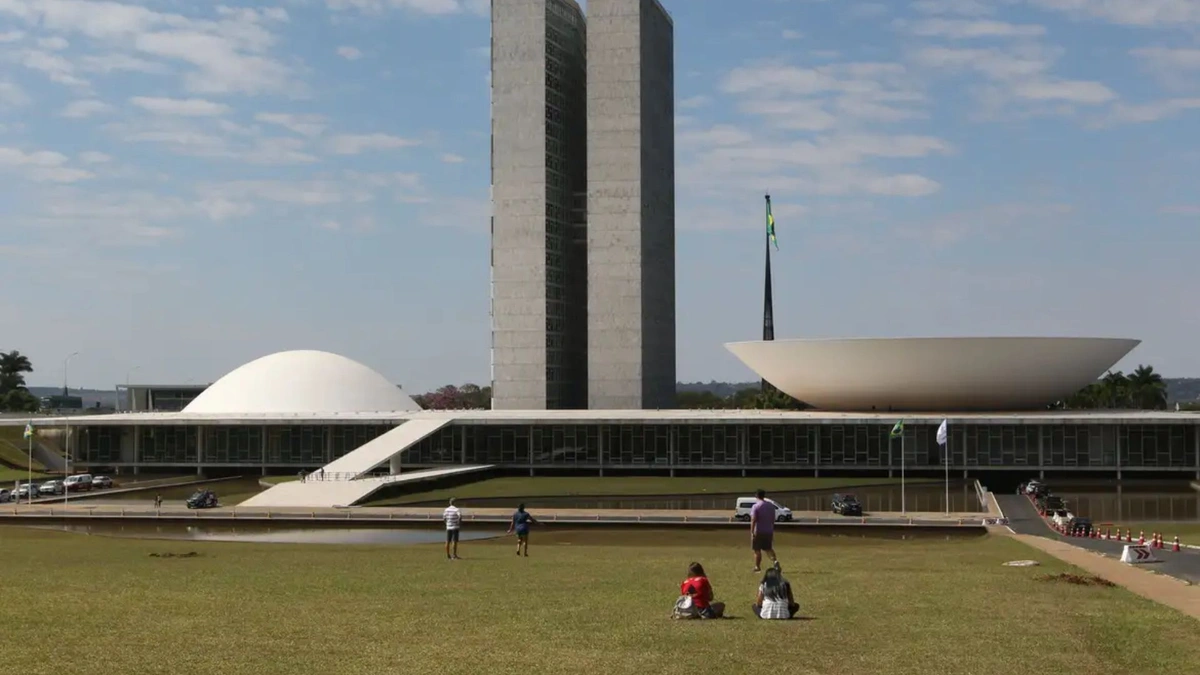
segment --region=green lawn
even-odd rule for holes
[[[27,448],[28,441],[22,439],[23,430],[18,427],[0,427],[0,469],[6,465],[10,467],[24,469],[30,467],[35,471],[41,471],[45,469],[44,465],[35,459],[31,461]]]
[[[778,492],[817,489],[835,489],[839,487],[899,484],[899,478],[855,478],[851,477],[829,478],[798,477],[788,478],[769,477],[763,478],[719,477],[647,477],[643,476],[595,477],[507,477],[487,479],[453,488],[416,493],[370,503],[371,507],[446,499],[453,497],[465,499],[512,497],[689,495],[743,493],[749,497],[759,488],[772,492]]]
[[[25,482],[29,477],[29,473],[25,470],[17,470],[4,467],[0,467],[0,487],[11,488],[13,482],[18,481]],[[48,474],[39,473],[35,471],[32,476],[35,481],[51,478]]]
[[[1128,529],[1132,531],[1132,536],[1136,540],[1142,531],[1148,539],[1154,531],[1162,533],[1166,542],[1170,543],[1173,537],[1178,536],[1182,543],[1200,545],[1200,522],[1193,521],[1189,522],[1159,522],[1143,522],[1123,523],[1119,524],[1122,534]]]
[[[534,532],[531,558],[514,557],[510,539],[462,544],[463,561],[446,562],[439,546],[309,546],[146,541],[0,528],[5,553],[0,578],[7,595],[0,605],[4,666],[18,673],[94,673],[91,659],[46,659],[48,646],[57,654],[103,654],[107,670],[124,674],[210,672],[259,675],[321,673],[659,673],[688,675],[761,672],[819,674],[971,673],[975,675],[1193,673],[1200,660],[1200,623],[1120,589],[1039,581],[1037,577],[1072,569],[1009,539],[887,541],[780,534],[776,545],[808,621],[759,623],[746,608],[757,585],[742,533],[684,533],[676,531]],[[675,622],[666,618],[687,564],[694,559],[706,565],[719,599],[729,602],[730,620]],[[1027,569],[1001,567],[1002,561],[1038,557],[1044,565]],[[170,560],[150,554],[194,552],[200,557]],[[27,610],[30,606],[69,607],[68,614]]]

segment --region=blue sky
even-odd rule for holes
[[[62,382],[62,357],[79,350],[69,369],[72,385],[106,387],[125,381],[208,382],[249,359],[287,348],[322,348],[358,359],[412,390],[488,378],[488,21],[486,0],[287,0],[263,5],[170,0],[0,0],[0,243],[7,279],[0,301],[0,349],[21,349],[36,363],[35,385]],[[1125,366],[1145,362],[1172,376],[1200,375],[1194,266],[1200,258],[1200,39],[1200,2],[1193,0],[931,0],[878,3],[835,0],[664,0],[676,23],[678,372],[681,379],[752,379],[721,343],[758,337],[761,319],[762,193],[773,194],[781,250],[774,257],[777,337],[1002,334],[1142,337]]]

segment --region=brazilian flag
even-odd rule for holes
[[[890,433],[890,438],[894,439],[902,437],[904,428],[903,420],[901,420],[896,422]]]
[[[774,246],[777,251],[778,249],[778,245],[776,236],[775,223],[772,212],[770,197],[766,196],[766,228],[768,237],[770,241]]]

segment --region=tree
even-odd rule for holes
[[[24,374],[34,372],[30,359],[18,351],[14,350],[6,353],[0,353],[0,410],[12,412],[35,412],[38,408],[38,400],[27,390]]]
[[[460,387],[453,385],[446,385],[434,391],[415,396],[414,400],[424,409],[439,410],[489,409],[491,405],[491,387],[481,387],[472,383],[467,383]]]
[[[1149,366],[1139,365],[1128,377],[1121,371],[1110,371],[1100,379],[1051,407],[1061,409],[1165,409],[1167,405],[1167,387],[1162,377]]]
[[[11,391],[26,388],[24,374],[34,372],[29,358],[18,351],[14,350],[7,353],[0,353],[0,394],[6,394]]]
[[[1127,385],[1131,399],[1138,409],[1165,409],[1167,405],[1167,386],[1162,377],[1150,366],[1139,365],[1127,378]]]

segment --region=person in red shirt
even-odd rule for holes
[[[682,595],[690,596],[701,618],[719,618],[723,615],[724,603],[713,601],[714,594],[713,589],[701,564],[697,562],[689,564],[688,577],[681,584],[680,590]]]

